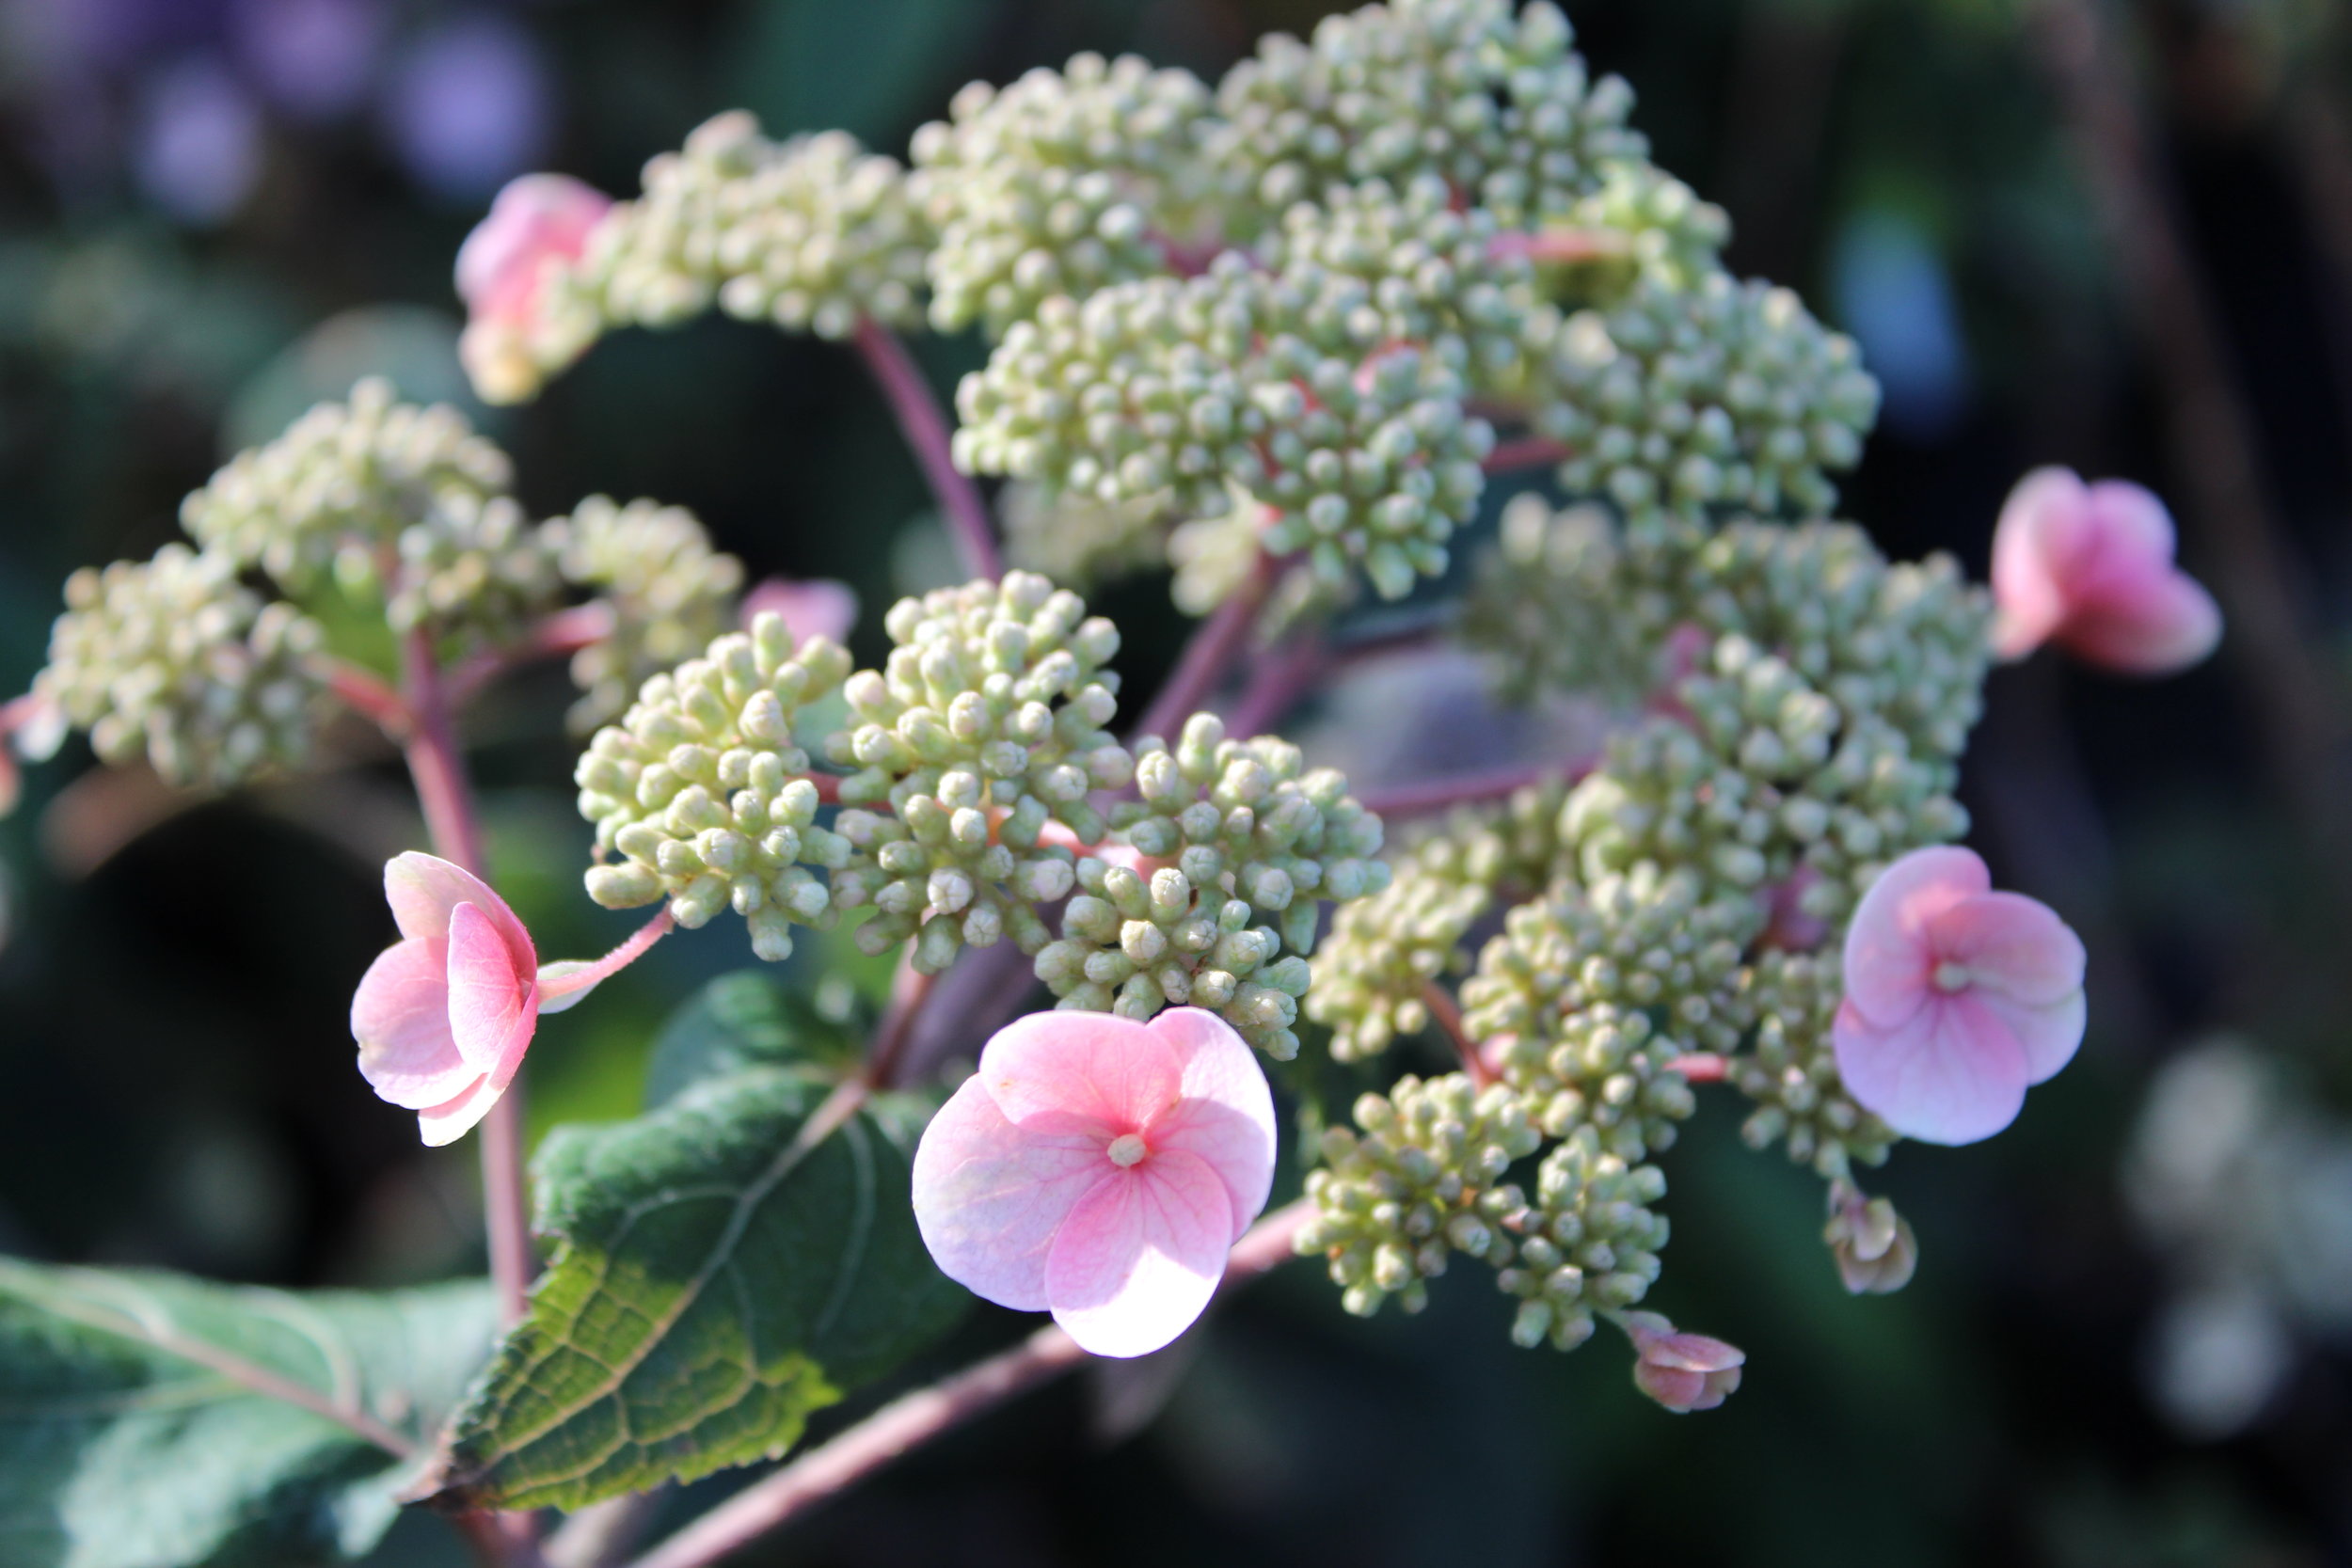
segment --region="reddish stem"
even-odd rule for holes
[[[1498,474],[1527,468],[1547,467],[1565,461],[1574,454],[1565,443],[1544,437],[1527,436],[1500,442],[1481,464],[1486,474]]]
[[[476,655],[453,670],[445,682],[452,707],[462,708],[486,685],[520,665],[548,657],[566,657],[612,635],[616,622],[610,603],[595,601],[563,610],[540,621],[520,641]]]
[[[397,743],[405,739],[413,722],[408,705],[396,689],[371,672],[339,660],[328,667],[326,677],[327,690],[354,711],[373,722],[390,738]]]
[[[1498,258],[1521,257],[1537,262],[1574,263],[1620,258],[1629,253],[1629,239],[1615,231],[1564,229],[1497,233],[1488,244],[1489,254]]]
[[[1180,657],[1178,664],[1134,729],[1134,736],[1157,736],[1173,743],[1174,732],[1204,703],[1246,644],[1259,612],[1280,575],[1283,563],[1261,551],[1248,576],[1195,630]]]
[[[939,976],[922,974],[908,966],[902,966],[895,981],[892,1002],[874,1037],[868,1058],[860,1078],[870,1086],[881,1087],[895,1083],[897,1070],[928,999],[932,995]]]
[[[1694,1084],[1725,1082],[1728,1076],[1729,1061],[1724,1054],[1708,1052],[1683,1053],[1670,1066],[1688,1082]]]
[[[426,631],[409,632],[403,644],[406,706],[413,719],[403,748],[436,852],[480,878],[485,871],[480,820],[456,739],[442,674]],[[518,1322],[528,1310],[528,1286],[533,1271],[522,1164],[521,1077],[519,1073],[480,1125],[485,1217],[492,1275],[505,1322]]]
[[[640,1558],[632,1568],[707,1568],[866,1477],[1026,1391],[1083,1364],[1089,1357],[1058,1326],[1048,1326],[1013,1347],[938,1384],[902,1397],[731,1498]],[[1291,1240],[1313,1211],[1304,1199],[1263,1216],[1233,1247],[1224,1276],[1224,1289],[1267,1271],[1293,1255]]]
[[[1516,767],[1360,791],[1359,798],[1365,808],[1386,818],[1432,814],[1456,805],[1506,798],[1522,788],[1549,781],[1581,779],[1597,766],[1595,757]]]
[[[1470,1036],[1456,999],[1439,984],[1433,980],[1424,983],[1422,999],[1433,1021],[1451,1042],[1466,1073],[1477,1086],[1483,1087],[1494,1081],[1494,1074],[1483,1058]]]
[[[942,406],[921,371],[896,334],[869,317],[860,317],[853,340],[890,405],[930,484],[966,568],[974,577],[995,578],[1003,576],[1004,564],[995,541],[987,509],[973,481],[954,465],[949,426]]]

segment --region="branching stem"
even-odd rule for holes
[[[968,572],[977,578],[999,578],[1005,570],[987,509],[973,479],[957,467],[953,460],[949,425],[944,410],[922,372],[895,332],[869,317],[860,317],[853,341],[881,388],[922,469]]]
[[[1359,797],[1365,808],[1387,818],[1429,815],[1461,804],[1481,802],[1506,798],[1522,788],[1554,780],[1576,780],[1590,772],[1598,759],[1585,758],[1519,766],[1360,791]]]
[[[1057,1326],[1048,1326],[1009,1349],[929,1387],[903,1396],[721,1505],[640,1558],[632,1568],[707,1568],[867,1476],[1020,1395],[1084,1363],[1089,1356]],[[1267,1271],[1293,1255],[1291,1240],[1311,1212],[1311,1204],[1302,1199],[1263,1217],[1232,1248],[1224,1278],[1225,1289]]]
[[[1261,551],[1249,574],[1232,594],[1197,626],[1180,657],[1177,665],[1132,732],[1135,736],[1152,735],[1173,741],[1174,732],[1214,691],[1247,644],[1260,610],[1279,578],[1284,563]]]

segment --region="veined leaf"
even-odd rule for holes
[[[824,1019],[803,993],[781,985],[759,970],[741,970],[715,978],[668,1019],[656,1040],[647,1070],[645,1102],[648,1109],[666,1104],[694,1084],[757,1067],[809,1067],[820,1061],[850,1061],[858,1045],[846,1025]]]
[[[289,1291],[215,1285],[160,1273],[43,1267],[0,1259],[0,1560],[14,1568],[287,1568],[358,1558],[375,1544],[397,1513],[396,1492],[441,1420],[489,1354],[496,1316],[489,1287],[476,1282],[389,1293]]]
[[[697,1084],[645,1117],[613,1127],[561,1129],[545,1143],[536,1167],[540,1228],[559,1241],[528,1318],[511,1335],[470,1404],[453,1424],[447,1461],[419,1492],[441,1506],[572,1509],[606,1497],[780,1454],[799,1437],[809,1414],[890,1369],[950,1325],[970,1298],[935,1271],[914,1225],[901,1117],[828,1099],[828,1084],[805,1070],[758,1066]]]

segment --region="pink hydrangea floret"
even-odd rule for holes
[[[1219,1282],[1232,1246],[1265,1205],[1277,1141],[1272,1099],[1263,1069],[1237,1032],[1214,1014],[1196,1007],[1165,1009],[1147,1024],[1103,1013],[1062,1009],[1020,1018],[988,1041],[977,1068],[926,1129],[913,1165],[914,1211],[925,1243],[943,1271],[984,1298],[1019,1310],[1047,1309],[1082,1348],[1101,1356],[1137,1356],[1168,1345],[1200,1315]]]
[[[1994,650],[2005,658],[2020,658],[2045,641],[2054,641],[2087,661],[2134,674],[2166,674],[2197,663],[2211,652],[2221,634],[2221,615],[2209,592],[2175,565],[2175,530],[2163,501],[2138,484],[2114,480],[2087,484],[2071,470],[2046,467],[2027,474],[2010,493],[1995,529],[1992,575],[1996,611],[1994,634]]]
[[[427,854],[407,852],[389,860],[384,876],[387,896],[402,939],[373,961],[354,996],[351,1020],[360,1070],[380,1099],[418,1112],[422,1142],[433,1147],[453,1142],[478,1124],[508,1088],[523,1062],[540,1013],[561,1011],[637,956],[668,927],[663,914],[602,960],[539,965],[530,934],[506,902],[479,879],[457,865]]]
[[[844,643],[859,616],[858,595],[847,583],[828,578],[796,579],[771,577],[755,585],[744,596],[740,609],[740,623],[749,629],[759,614],[771,611],[780,615],[795,639],[803,642],[815,636]]]
[[[1983,861],[1964,847],[1940,847],[1913,851],[1886,869],[1862,898],[1849,927],[1843,956],[1845,996],[1833,1026],[1837,1069],[1853,1099],[1905,1136],[1950,1146],[1974,1142],[2003,1130],[2020,1114],[2026,1087],[2049,1079],[2074,1056],[2085,1031],[2084,949],[2077,936],[2049,908],[2023,895],[1994,891]]]
[[[495,198],[490,211],[461,245],[454,269],[457,292],[468,307],[469,323],[460,341],[460,356],[482,395],[493,402],[515,402],[534,388],[538,373],[530,357],[530,341],[549,266],[571,261],[582,253],[594,230],[614,205],[611,198],[568,176],[538,172],[512,180]]]

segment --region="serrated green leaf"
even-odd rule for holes
[[[841,1117],[824,1081],[807,1071],[769,1066],[699,1083],[648,1116],[613,1127],[560,1129],[538,1161],[539,1228],[559,1241],[528,1318],[510,1337],[474,1398],[453,1425],[446,1463],[421,1491],[440,1506],[572,1509],[603,1497],[780,1454],[799,1437],[809,1414],[895,1366],[947,1328],[970,1300],[931,1264],[912,1220],[908,1152],[893,1136],[908,1120],[870,1105]]]
[[[43,1267],[0,1259],[0,1562],[14,1568],[285,1568],[351,1560],[370,1550],[398,1513],[395,1493],[489,1351],[497,1316],[489,1288],[478,1282],[389,1293],[299,1292],[220,1286],[159,1273]]]
[[[858,1042],[845,1025],[824,1019],[803,993],[785,988],[759,970],[743,970],[717,977],[669,1018],[657,1037],[647,1070],[645,1103],[649,1110],[670,1102],[694,1084],[761,1067],[812,1066],[823,1062],[845,1062],[854,1055]]]

